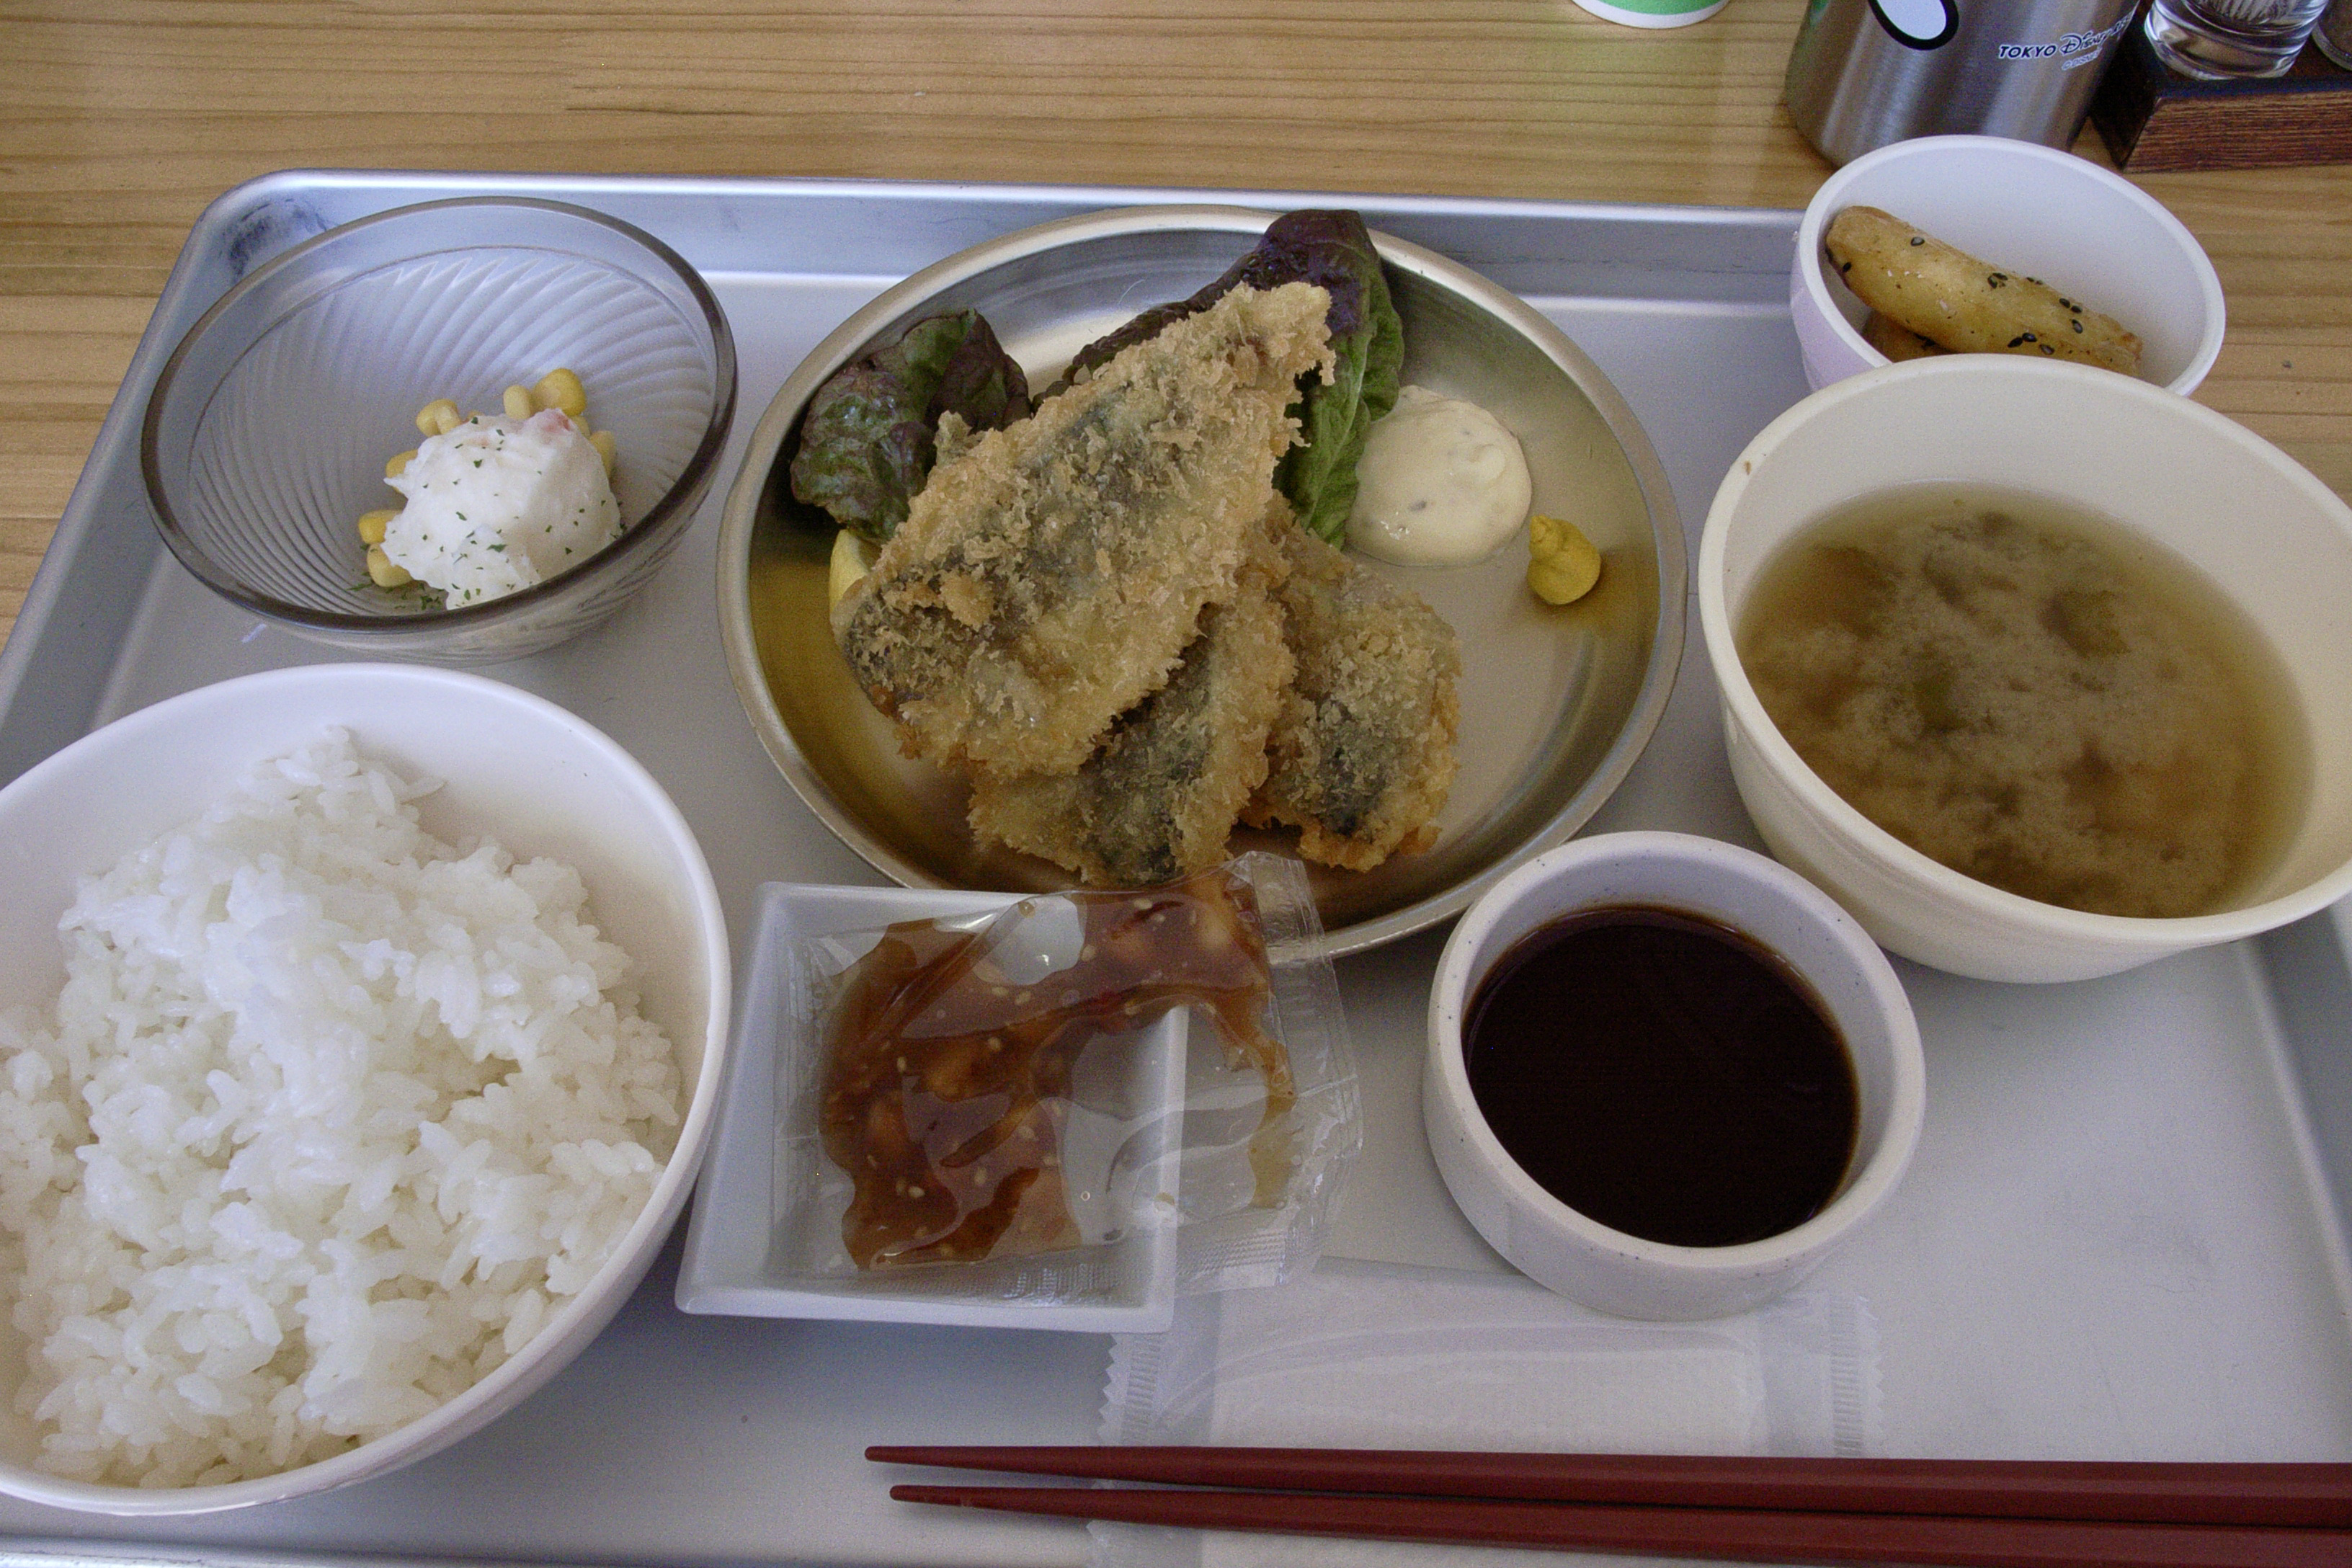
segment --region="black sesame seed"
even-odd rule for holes
[[[2084,329],[2081,321],[2075,320],[2071,322],[2074,331],[2079,334],[2084,332]]]
[[[2027,340],[2023,335],[2011,339],[2007,346],[2012,349],[2023,343]]]
[[[1919,236],[1912,236],[1908,243],[1914,247],[1921,247],[1926,243],[1925,238]]]

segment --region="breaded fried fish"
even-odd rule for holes
[[[1287,411],[1303,372],[1330,368],[1324,289],[1291,283],[1271,290],[1234,289],[1213,307],[1124,351],[1021,423],[982,435],[936,468],[868,574],[835,608],[833,626],[853,671],[878,708],[898,719],[908,754],[1006,774],[1073,772],[1095,751],[1113,720],[1162,685],[1199,626],[1202,609],[1234,598],[1245,543],[1267,506],[1275,466],[1297,433]]]
[[[1300,853],[1310,860],[1360,871],[1429,845],[1455,771],[1453,745],[1459,719],[1457,643],[1451,627],[1424,603],[1296,527],[1279,536],[1292,569],[1277,591],[1297,668],[1270,741],[1271,772],[1244,816],[1255,826],[1280,821],[1301,828]]]
[[[974,833],[1055,861],[1097,886],[1146,887],[1206,869],[1223,859],[1226,840],[1244,806],[1267,775],[1267,739],[1292,673],[1282,614],[1269,595],[1271,582],[1285,567],[1270,540],[1262,540],[1232,602],[1204,611],[1202,634],[1189,646],[1167,684],[1115,721],[1105,743],[1076,774],[976,775],[969,816]]]

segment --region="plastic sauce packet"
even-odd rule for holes
[[[1351,1052],[1303,867],[1275,856],[1256,855],[1159,889],[1044,895],[988,911],[798,939],[796,1005],[814,1047],[780,1062],[779,1246],[793,1273],[860,1278],[866,1286],[1044,1303],[1092,1300],[1152,1269],[1177,1293],[1275,1283],[1312,1263],[1360,1131]]]

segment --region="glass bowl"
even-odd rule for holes
[[[369,654],[457,664],[508,659],[543,649],[604,619],[649,580],[680,539],[712,479],[735,407],[737,366],[730,328],[710,289],[681,257],[642,230],[584,208],[540,199],[445,199],[346,223],[277,257],[237,283],[194,325],[165,365],[147,405],[141,458],[155,522],[167,546],[201,582],[234,603],[308,638]],[[587,391],[589,418],[619,444],[614,486],[626,531],[578,566],[505,596],[451,609],[414,589],[384,590],[370,582],[356,522],[362,512],[401,504],[383,479],[386,459],[418,444],[417,411],[439,397],[496,414],[506,385],[530,384],[557,366],[576,371]]]

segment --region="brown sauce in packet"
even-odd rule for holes
[[[1150,890],[1056,894],[1076,913],[1076,957],[1041,974],[1014,946],[1022,925],[1041,905],[1034,900],[976,929],[929,921],[898,923],[845,974],[826,1023],[827,1059],[821,1113],[823,1148],[855,1184],[842,1227],[845,1247],[859,1268],[1026,1255],[1076,1247],[1081,1239],[1062,1185],[1063,1141],[1078,1060],[1090,1047],[1115,1048],[1172,1007],[1199,1006],[1214,1024],[1231,1065],[1255,1068],[1266,1081],[1266,1108],[1252,1153],[1259,1203],[1274,1202],[1286,1176],[1280,1125],[1295,1098],[1285,1048],[1261,1026],[1271,994],[1270,968],[1250,887],[1223,868]]]

